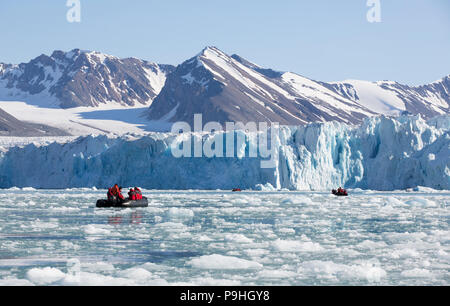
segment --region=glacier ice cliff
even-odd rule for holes
[[[42,146],[31,144],[24,147],[11,147],[0,154],[0,188],[21,187],[48,188],[93,187],[104,188],[117,183],[123,186],[139,186],[150,189],[211,189],[254,188],[259,184],[294,190],[326,190],[338,187],[384,190],[394,190],[422,186],[438,189],[450,189],[450,116],[441,116],[426,121],[419,116],[404,116],[395,118],[380,116],[366,119],[361,125],[355,126],[337,122],[317,123],[301,126],[283,126],[272,144],[276,154],[276,167],[272,169],[261,169],[261,158],[242,157],[226,158],[188,157],[174,158],[172,150],[183,138],[211,139],[212,135],[195,133],[179,135],[167,133],[154,133],[143,136],[127,136],[112,138],[104,135],[81,137],[71,142],[58,143]],[[245,141],[236,151],[248,152],[250,145],[257,141],[255,134],[238,131],[227,131],[245,136]]]

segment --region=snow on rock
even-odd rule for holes
[[[197,158],[184,157],[176,158],[172,153],[173,148],[186,139],[203,137],[198,134],[175,135],[168,133],[156,133],[132,138],[122,137],[111,138],[104,135],[81,137],[66,143],[54,143],[38,146],[32,143],[22,147],[8,147],[0,151],[0,188],[22,187],[46,188],[93,187],[103,188],[118,183],[124,186],[139,186],[150,189],[222,189],[229,190],[238,186],[243,189],[269,190],[286,188],[292,190],[324,190],[339,187],[384,190],[402,190],[419,186],[439,190],[450,189],[450,116],[427,121],[418,116],[405,116],[394,118],[381,116],[366,119],[359,127],[336,122],[318,123],[301,126],[283,126],[274,141],[275,168],[261,169],[261,161],[268,159],[248,157],[249,147],[258,141],[254,134],[246,133],[246,140],[242,147],[237,148],[237,152],[247,152],[247,156],[230,158],[207,157]]]

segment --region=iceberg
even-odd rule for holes
[[[97,136],[84,136],[68,142],[39,145],[33,143],[22,147],[17,146],[0,149],[0,188],[27,187],[51,189],[58,188],[107,187],[117,183],[123,186],[139,186],[149,189],[205,189],[210,190],[240,188],[265,190],[264,186],[272,186],[276,189],[303,190],[327,190],[338,187],[380,190],[399,190],[421,186],[441,190],[450,190],[450,116],[442,116],[428,120],[418,116],[393,117],[379,116],[365,119],[359,126],[336,122],[316,123],[300,126],[282,126],[271,144],[276,157],[275,168],[261,169],[261,161],[265,159],[242,154],[259,140],[251,132],[237,131],[224,131],[219,133],[242,133],[246,139],[236,151],[242,153],[235,157],[175,157],[172,150],[187,138],[211,142],[211,137],[217,137],[217,132],[213,134],[195,132],[182,134],[158,133],[136,136],[109,137],[105,135]],[[225,143],[228,137],[222,137]]]

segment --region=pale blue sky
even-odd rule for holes
[[[337,81],[346,79],[383,80],[387,79],[414,85],[435,81],[450,73],[450,0],[381,0],[381,23],[369,23],[366,18],[367,11],[366,0],[306,0],[227,0],[223,1],[209,0],[81,0],[81,23],[69,23],[66,19],[66,0],[0,0],[0,62],[11,63],[27,62],[42,53],[49,54],[55,49],[67,51],[76,48],[99,51],[121,57],[136,57],[160,63],[178,64],[196,54],[206,45],[213,45],[230,54],[236,53],[249,60],[262,66],[284,71],[292,71],[313,79],[324,81]]]

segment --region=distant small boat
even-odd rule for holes
[[[339,192],[338,190],[334,190],[333,188],[332,193],[333,195],[338,196],[348,196],[348,194],[346,190],[344,188],[343,190]]]
[[[239,188],[235,188],[231,191],[234,192],[240,192],[243,191]]]

